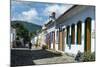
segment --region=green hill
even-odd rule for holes
[[[17,23],[19,23],[23,24],[25,28],[29,30],[29,32],[36,32],[38,30],[42,29],[42,26],[31,23],[24,21],[11,21],[11,25],[13,25]]]

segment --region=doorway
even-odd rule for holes
[[[88,17],[85,22],[85,52],[89,51],[90,53],[91,51],[91,18]]]

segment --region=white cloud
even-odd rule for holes
[[[32,22],[39,20],[42,20],[41,16],[40,18],[38,12],[37,13],[36,9],[33,8],[27,11],[24,11],[20,14],[17,15],[17,17],[13,17],[12,20],[19,20]]]
[[[53,6],[49,6],[45,8],[44,12],[43,12],[45,16],[49,16],[52,12],[56,12],[56,17],[58,17],[59,16],[71,7],[73,6],[71,5],[51,5]]]
[[[37,11],[33,8],[28,11],[26,11],[22,12],[22,17],[23,17],[27,20],[31,20],[36,18],[38,15]]]
[[[16,16],[13,16],[11,20],[14,21],[15,20],[26,21],[40,25],[42,25],[41,22],[42,20],[43,22],[43,18],[38,15],[40,14],[36,11],[37,10],[33,8],[27,11],[24,11]]]

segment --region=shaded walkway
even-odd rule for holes
[[[17,49],[11,49],[11,65],[12,67],[17,66],[25,66],[29,65],[33,65],[37,64],[33,62],[35,61],[33,60],[37,60],[41,59],[54,57],[61,56],[61,54],[51,52],[46,50],[37,49],[35,50],[36,49],[32,50],[25,49],[23,50],[19,49],[21,50]]]

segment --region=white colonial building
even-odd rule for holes
[[[85,51],[89,51],[94,52],[95,50],[95,44],[96,46],[95,39],[95,31],[96,33],[95,28],[96,23],[95,20],[95,6],[91,6],[79,5],[74,5],[70,8],[60,16],[58,18],[51,20],[46,24],[45,23],[46,29],[46,44],[48,45],[49,49],[53,49],[55,50],[64,52],[76,55],[78,51],[84,52]]]
[[[37,35],[31,39],[31,43],[34,45],[36,45],[36,44],[40,46],[41,47],[44,45],[46,45],[45,38],[46,40],[45,34],[46,36],[45,32],[45,28],[46,29],[44,25],[42,28],[42,32],[37,33]]]

